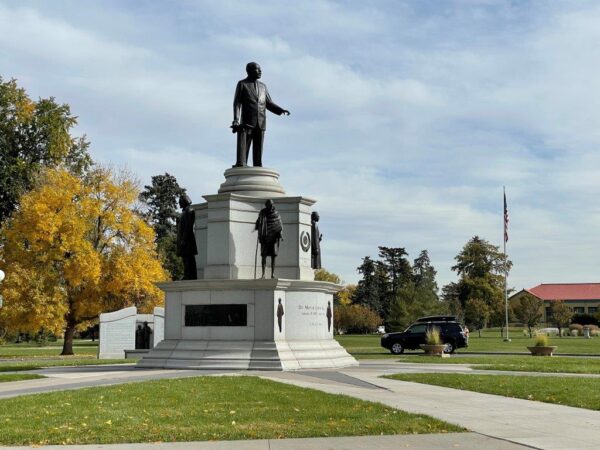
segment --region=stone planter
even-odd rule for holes
[[[420,344],[420,348],[422,348],[427,356],[449,357],[449,354],[445,353],[444,354],[445,344],[435,345],[424,344]]]
[[[556,350],[557,346],[533,346],[529,347],[528,345],[527,349],[531,352],[532,356],[552,356],[554,351]]]

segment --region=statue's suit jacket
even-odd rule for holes
[[[235,93],[234,100],[234,121],[244,126],[253,128],[257,127],[262,130],[266,130],[266,109],[280,116],[285,110],[272,101],[265,84],[257,80],[255,81],[247,78],[238,82]],[[256,87],[256,86],[258,86],[258,93]]]

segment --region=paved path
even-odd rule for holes
[[[26,372],[44,375],[46,378],[5,383],[0,383],[0,399],[14,397],[22,395],[99,386],[103,386],[168,378],[179,378],[220,373],[215,371],[173,370],[147,370],[137,369],[131,365],[118,364],[112,365],[66,367],[55,367]]]
[[[466,428],[477,433],[536,448],[547,449],[583,450],[600,448],[600,412],[565,406],[466,391],[442,387],[380,378],[380,375],[405,372],[396,366],[387,364],[362,362],[359,368],[341,370],[337,373],[371,385],[367,387],[331,379],[331,375],[319,376],[314,373],[308,374],[284,372],[265,374],[261,377],[331,393],[347,395],[365,400],[379,402],[405,411],[429,415]]]
[[[28,450],[38,449],[51,450],[299,450],[396,450],[400,449],[419,450],[442,450],[446,449],[459,450],[527,450],[531,448],[474,433],[454,433],[448,434],[373,436],[323,438],[258,440],[166,443],[68,446],[20,447],[11,447],[11,449]]]
[[[242,441],[211,443],[148,444],[112,446],[78,446],[70,448],[161,449],[197,448],[202,449],[288,449],[292,448],[313,449],[370,449],[403,448],[424,449],[461,448],[508,449],[538,448],[543,449],[600,449],[600,412],[564,406],[465,391],[442,387],[384,379],[379,376],[394,373],[435,372],[482,373],[490,375],[496,372],[474,370],[462,365],[397,363],[383,360],[366,360],[359,367],[337,370],[309,370],[294,372],[240,372],[144,370],[122,365],[109,366],[57,367],[36,371],[50,378],[0,384],[0,398],[39,392],[141,381],[151,379],[224,374],[251,375],[335,394],[342,394],[365,400],[379,402],[405,411],[426,414],[466,428],[476,433],[441,435],[310,439],[296,440]]]

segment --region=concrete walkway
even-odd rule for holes
[[[600,412],[565,406],[466,391],[436,386],[380,378],[381,375],[405,372],[397,367],[376,363],[361,363],[361,367],[337,371],[339,375],[351,377],[371,387],[365,387],[332,380],[330,376],[317,378],[314,373],[310,375],[286,372],[263,374],[262,377],[303,387],[317,389],[328,393],[348,395],[360,399],[382,403],[405,411],[429,415],[466,428],[477,433],[540,449],[552,449],[579,450],[600,448]]]
[[[134,444],[59,446],[29,447],[10,447],[11,449],[28,450],[38,449],[51,450],[298,450],[396,450],[400,449],[419,450],[443,450],[447,449],[458,450],[526,450],[532,448],[519,445],[474,433],[454,433],[446,434],[372,436],[325,438],[291,439],[251,440],[229,441]]]
[[[36,371],[50,378],[0,384],[0,399],[30,393],[141,381],[151,379],[224,374],[255,376],[335,394],[342,394],[365,400],[379,402],[405,411],[429,415],[466,428],[475,433],[439,435],[304,439],[165,444],[125,444],[118,446],[74,446],[70,448],[151,449],[178,449],[187,448],[210,449],[288,449],[292,448],[313,449],[367,449],[406,448],[421,449],[456,448],[512,449],[523,448],[556,449],[600,449],[600,412],[564,406],[458,390],[449,388],[383,379],[381,375],[396,373],[435,372],[482,373],[489,375],[496,373],[515,374],[510,372],[477,371],[463,365],[397,363],[384,360],[366,360],[359,367],[337,370],[309,370],[294,372],[239,372],[142,370],[120,365],[111,366],[59,367]],[[71,447],[59,446],[64,450]]]

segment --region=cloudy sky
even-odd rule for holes
[[[232,93],[248,61],[258,61],[274,101],[293,112],[290,117],[270,116],[263,164],[280,170],[282,183],[288,194],[315,197],[322,220],[324,266],[349,282],[357,281],[356,268],[364,255],[376,256],[378,245],[405,247],[414,259],[421,249],[428,249],[442,285],[456,278],[450,269],[455,255],[470,237],[478,235],[497,245],[502,245],[502,185],[506,185],[511,220],[508,253],[514,264],[509,284],[519,289],[543,282],[600,282],[600,2],[571,1],[346,1],[128,1],[0,1],[0,76],[15,79],[35,98],[52,96],[69,104],[79,119],[78,133],[87,134],[95,161],[131,169],[145,185],[153,174],[172,173],[196,201],[217,191],[224,170],[234,164],[235,136],[230,133]]]

